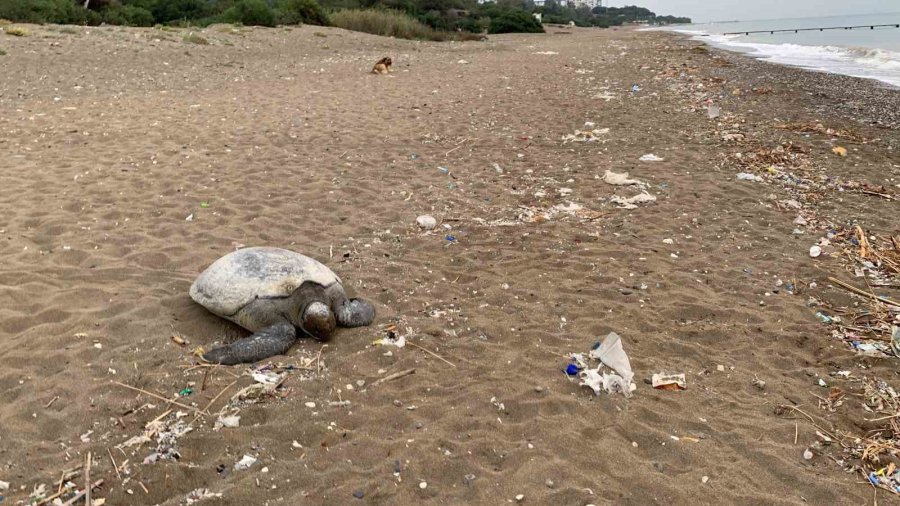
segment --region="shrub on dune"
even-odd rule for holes
[[[279,24],[289,25],[292,24],[302,24],[319,25],[323,26],[328,24],[328,20],[327,16],[319,4],[314,0],[278,0],[276,3],[276,11]]]
[[[449,39],[451,34],[437,31],[406,14],[397,11],[373,9],[363,10],[342,10],[332,14],[330,18],[331,24],[344,29],[397,38],[439,41]]]
[[[511,33],[543,33],[544,30],[541,24],[530,14],[524,11],[508,10],[491,17],[488,29],[488,33],[492,34]]]
[[[229,23],[240,23],[247,26],[261,26],[272,27],[276,25],[276,15],[274,11],[265,0],[240,0],[223,13],[220,20]]]

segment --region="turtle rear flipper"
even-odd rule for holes
[[[273,356],[285,354],[295,341],[297,337],[296,329],[292,324],[284,322],[269,326],[245,338],[240,339],[228,345],[213,349],[202,356],[204,360],[225,365],[233,365],[241,363],[251,363],[260,361]]]

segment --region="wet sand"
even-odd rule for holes
[[[185,504],[188,493],[201,487],[220,494],[202,504],[318,504],[505,503],[521,493],[530,504],[857,504],[871,502],[873,489],[830,459],[836,447],[805,460],[803,451],[820,438],[803,417],[779,414],[778,405],[796,405],[843,429],[861,431],[862,410],[852,402],[836,412],[817,411],[818,380],[840,369],[895,381],[896,359],[859,356],[832,337],[807,304],[810,295],[852,305],[851,298],[822,280],[843,271],[838,252],[813,259],[806,253],[825,228],[794,235],[796,211],[776,204],[789,196],[773,185],[736,180],[742,154],[791,142],[803,151],[791,164],[900,191],[899,133],[877,115],[898,95],[872,82],[786,69],[695,47],[699,44],[658,32],[549,28],[547,34],[492,36],[488,42],[430,43],[395,40],[325,28],[203,30],[208,46],[184,41],[185,30],[46,27],[25,38],[0,37],[0,131],[0,254],[0,480],[11,483],[6,500],[15,505],[43,482],[54,493],[61,474],[93,454],[91,476],[105,482],[93,495],[111,504]],[[238,246],[285,247],[318,258],[341,276],[351,293],[375,301],[379,315],[371,328],[342,329],[327,346],[306,339],[273,362],[311,367],[289,373],[277,396],[240,409],[240,427],[213,430],[214,416],[200,417],[176,443],[181,459],[142,464],[156,443],[115,449],[171,407],[193,421],[194,412],[115,385],[117,381],[171,398],[190,387],[178,403],[216,413],[239,388],[253,383],[245,367],[200,369],[191,353],[247,334],[190,301],[187,287],[208,264]],[[585,352],[611,330],[621,334],[639,386],[633,397],[594,395],[563,373],[571,353]],[[802,204],[837,222],[852,220],[880,234],[898,234],[898,202],[876,196],[834,192]],[[626,211],[609,198],[638,192],[601,181],[607,169],[644,181],[657,200]],[[812,121],[860,132],[866,143],[775,128],[780,123]],[[686,373],[687,391],[656,391],[644,382],[660,371]],[[419,348],[373,346],[390,325],[445,362]],[[610,130],[594,142],[563,142],[588,122]],[[393,57],[395,73],[387,77],[366,73],[384,55]],[[425,233],[415,225],[419,214],[435,215],[442,229]],[[817,286],[795,296],[778,287],[792,279]],[[413,368],[415,374],[373,386],[380,377]],[[244,454],[259,458],[249,470],[232,470]],[[852,103],[853,86],[881,99]],[[722,107],[723,118],[708,119],[707,99]],[[837,143],[850,149],[844,159],[831,153]],[[664,160],[641,162],[651,152]]]

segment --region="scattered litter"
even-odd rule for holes
[[[239,461],[235,463],[234,468],[237,471],[246,470],[253,466],[257,461],[258,459],[250,455],[245,454]]]
[[[640,85],[636,84],[634,84],[631,89],[632,92],[635,93],[639,92],[643,89],[642,88]]]
[[[651,162],[655,162],[664,161],[664,158],[663,158],[651,153],[652,154],[646,154],[640,157],[639,161]]]
[[[576,130],[573,135],[572,133],[562,137],[563,144],[570,142],[595,142],[599,140],[601,136],[609,133],[610,129],[608,128],[602,128],[600,129],[594,128],[594,123],[590,122],[585,122],[585,128],[590,130]]]
[[[610,394],[620,393],[626,397],[631,397],[632,393],[636,389],[636,385],[632,382],[634,375],[628,357],[623,348],[621,338],[618,334],[612,332],[605,337],[602,343],[596,343],[588,355],[589,359],[600,360],[600,365],[593,369],[587,367],[587,361],[583,354],[577,354],[573,357],[574,363],[581,370],[578,374],[582,381],[580,385],[590,387],[598,396],[603,390]],[[612,370],[617,374],[609,374],[602,371],[604,366]]]
[[[646,187],[647,183],[641,181],[636,179],[629,179],[629,173],[616,173],[609,170],[606,170],[603,177],[603,181],[610,185],[623,186],[635,185],[641,187]]]
[[[721,114],[721,110],[720,107],[711,105],[707,108],[708,118],[710,119],[714,119],[718,118]]]
[[[815,258],[819,257],[822,253],[822,249],[819,245],[815,245],[809,248],[809,256],[813,258]]]
[[[636,209],[638,204],[648,203],[656,201],[656,197],[646,192],[628,198],[619,196],[615,196],[611,198],[610,202],[617,205],[622,209]]]
[[[742,172],[737,174],[737,180],[744,180],[757,182],[761,182],[764,180],[761,176],[749,173]]]
[[[185,221],[189,221],[187,222],[193,221],[194,217],[193,213],[190,213],[185,219]]]
[[[669,245],[674,245],[674,240],[670,238],[663,239],[662,243]]]
[[[377,340],[373,342],[373,345],[390,346],[394,346],[398,348],[402,348],[405,347],[406,343],[405,335],[397,334],[392,331],[388,331],[387,335],[383,338]]]
[[[433,216],[427,215],[422,215],[416,218],[416,222],[419,227],[423,229],[428,230],[434,229],[437,225],[437,220]]]
[[[560,54],[558,52],[550,51],[543,51],[539,52],[535,52],[531,54],[540,55],[556,55]]]
[[[806,460],[810,460],[812,459],[814,455],[812,451],[808,448],[804,450],[803,454],[803,458]]]
[[[685,374],[670,374],[658,373],[652,375],[651,383],[654,389],[667,390],[686,390],[686,379]]]
[[[459,64],[469,64],[470,62],[466,60],[462,59],[461,59],[456,62]]]
[[[194,490],[187,494],[186,499],[186,504],[193,504],[202,500],[212,498],[218,498],[222,497],[222,493],[214,493],[210,492],[208,488],[199,488]],[[93,502],[96,504],[96,501]]]
[[[9,482],[7,482],[0,480],[0,491],[5,491],[9,489],[11,487],[10,486]]]
[[[815,316],[818,320],[822,322],[822,323],[829,324],[833,322],[833,319],[827,315],[821,312],[817,312]]]
[[[846,148],[839,146],[832,148],[832,152],[837,155],[841,157],[846,157],[848,152]]]

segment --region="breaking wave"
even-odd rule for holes
[[[696,30],[676,29],[677,32],[692,35],[695,40],[703,41],[715,46],[744,53],[761,60],[813,70],[876,80],[900,87],[900,52],[869,48],[852,48],[832,46],[818,46],[791,44],[771,44],[741,41],[739,36],[728,36],[708,33]]]

